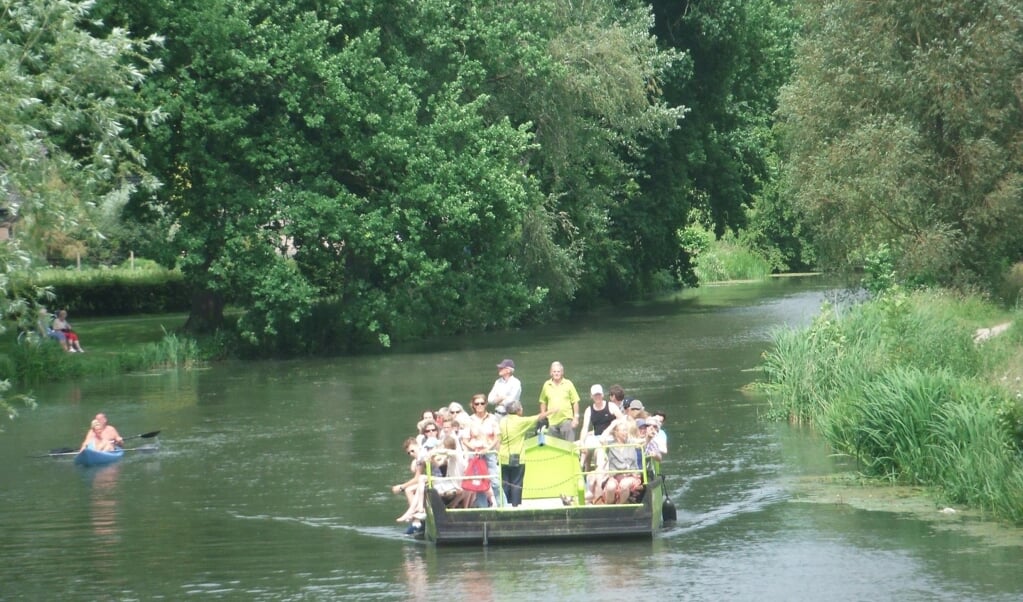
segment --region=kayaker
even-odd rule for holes
[[[101,412],[95,416],[83,442],[80,449],[84,449],[91,442],[98,440],[109,443],[111,449],[114,447],[123,447],[123,440],[116,428],[108,423],[107,416]],[[96,434],[95,427],[96,422],[100,425],[100,431]],[[98,450],[105,451],[97,447],[93,447]]]
[[[90,428],[82,445],[80,451],[89,447],[96,451],[114,451],[115,447],[113,439],[103,439],[104,426],[100,421],[94,419],[91,423]]]

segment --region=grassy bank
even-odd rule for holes
[[[18,340],[16,328],[10,328],[0,336],[0,379],[8,379],[15,383],[26,384],[48,381],[117,374],[132,371],[156,368],[187,366],[200,360],[202,353],[195,340],[176,334],[187,318],[186,314],[160,314],[112,318],[71,319],[86,353],[66,353],[52,340],[40,341],[31,337]]]
[[[896,289],[876,299],[841,311],[826,306],[809,328],[777,332],[764,364],[765,380],[756,386],[767,393],[772,417],[813,425],[836,452],[855,457],[865,474],[897,482],[932,486],[942,502],[969,505],[1014,522],[1023,522],[1023,331],[1019,312],[1008,313],[977,297],[937,292],[906,293]],[[1011,321],[1016,324],[1000,335],[976,344],[974,338],[977,329]]]

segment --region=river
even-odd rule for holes
[[[0,437],[0,600],[529,600],[541,597],[563,600],[1018,600],[1023,588],[1023,536],[1019,530],[990,523],[969,512],[941,513],[939,505],[901,489],[844,487],[849,467],[835,460],[812,434],[760,419],[765,404],[741,391],[752,379],[773,328],[808,323],[831,288],[813,277],[703,288],[669,299],[596,313],[574,322],[508,333],[440,339],[376,355],[286,362],[228,363],[190,372],[158,372],[35,387],[39,408],[23,412]],[[514,358],[530,412],[552,360],[560,360],[583,396],[593,383],[622,385],[649,408],[666,411],[670,451],[664,465],[668,494],[678,509],[678,523],[648,541],[453,548],[437,548],[406,538],[395,520],[405,506],[388,488],[408,475],[402,445],[422,411],[488,391],[503,357]],[[91,417],[104,410],[125,437],[160,429],[159,452],[134,451],[112,467],[81,470],[65,458],[30,457],[50,449],[80,444]],[[129,448],[150,442],[135,437]]]

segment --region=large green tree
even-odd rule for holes
[[[990,283],[1007,262],[1020,260],[1023,248],[1023,5],[1008,0],[891,0],[868,2],[814,0],[797,2],[805,28],[799,39],[795,78],[784,91],[780,111],[787,152],[786,167],[791,200],[815,231],[818,249],[831,265],[858,266],[878,248],[892,248],[899,272],[907,281],[945,284]]]
[[[334,349],[404,337],[508,325],[568,303],[585,275],[601,273],[600,263],[617,257],[593,251],[607,244],[609,208],[628,193],[638,138],[674,128],[679,112],[657,102],[656,77],[671,57],[659,54],[649,33],[649,12],[607,1],[585,2],[574,12],[556,3],[410,1],[382,4],[366,1],[326,7],[317,2],[263,0],[131,3],[106,0],[104,13],[136,30],[167,35],[166,74],[146,87],[146,102],[166,107],[171,119],[144,146],[167,184],[156,199],[163,212],[153,232],[169,234],[160,244],[180,264],[196,288],[193,327],[215,328],[228,301],[247,309],[241,325],[252,340],[267,345],[282,341],[291,325],[312,314],[314,304],[332,303],[330,342]]]
[[[747,226],[748,216],[774,178],[772,115],[776,105],[777,92],[787,79],[791,63],[791,35],[794,28],[788,0],[695,0],[685,3],[655,0],[652,5],[658,44],[685,55],[659,81],[667,103],[689,108],[681,127],[665,138],[652,138],[642,166],[647,177],[639,179],[640,191],[612,212],[613,230],[626,239],[634,281],[625,284],[645,290],[644,280],[662,271],[685,281],[692,281],[688,256],[678,235],[694,216],[704,216],[717,234]],[[774,246],[774,241],[764,241],[765,246]],[[763,238],[777,234],[765,231]]]
[[[86,235],[100,236],[98,225],[115,214],[139,185],[153,184],[143,168],[144,160],[130,142],[130,133],[142,130],[147,116],[152,123],[160,119],[157,107],[145,114],[133,110],[129,99],[143,79],[159,65],[147,58],[147,51],[160,39],[136,40],[119,28],[99,37],[89,32],[91,3],[65,0],[0,0],[0,206],[4,219],[14,221],[16,236],[0,245],[0,333],[9,316],[21,316],[28,321],[35,321],[33,306],[39,299],[41,291],[17,288],[10,277],[30,271],[33,258],[44,252],[54,234],[72,231]],[[8,382],[0,380],[0,411],[14,412],[3,398]]]

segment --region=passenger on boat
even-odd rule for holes
[[[439,430],[435,422],[429,419],[423,419],[417,425],[418,434],[416,438],[416,442],[422,449],[427,450],[437,446],[439,442],[438,435]]]
[[[619,384],[614,384],[609,387],[608,391],[609,401],[619,409],[621,413],[625,413],[627,408],[625,401],[626,397],[624,389]]]
[[[549,414],[544,410],[534,416],[524,417],[521,401],[516,401],[508,404],[508,415],[499,422],[500,441],[499,456],[501,467],[502,485],[507,503],[514,507],[521,505],[522,499],[522,488],[525,474],[524,451],[525,440],[528,433],[535,429],[537,423]]]
[[[448,406],[448,409],[452,416],[457,419],[460,415],[464,413],[464,410],[462,405],[456,401],[452,401]]]
[[[492,477],[495,473],[491,472],[489,458],[495,454],[488,452],[486,443],[482,439],[474,438],[467,444],[467,452],[466,473],[463,479],[463,489],[467,489],[472,495],[469,503],[469,507],[497,507],[497,498],[492,487]],[[472,478],[481,475],[482,479]],[[477,463],[482,459],[482,464]]]
[[[614,428],[623,423],[627,425],[630,430],[634,432],[634,436],[638,437],[638,431],[636,431],[636,421],[640,418],[644,418],[645,414],[643,405],[641,400],[636,399],[632,399],[627,406],[627,409],[619,416],[615,418],[604,432],[605,438],[610,435]]]
[[[499,421],[495,416],[487,411],[488,397],[480,393],[473,396],[470,403],[474,413],[470,417],[472,431],[482,444],[488,453],[485,457],[487,463],[488,473],[491,477],[491,494],[493,499],[500,500],[502,490],[500,480],[500,472],[497,454],[500,446]]]
[[[660,458],[667,454],[668,450],[667,445],[667,437],[663,430],[663,425],[664,413],[659,411],[647,418],[648,430],[651,436],[651,440],[655,445]]]
[[[462,490],[461,483],[467,462],[466,455],[459,440],[452,436],[444,439],[440,447],[433,452],[432,456],[444,456],[446,464],[445,478],[433,480],[433,487],[445,501],[446,506],[450,508],[468,508],[475,497],[475,493]]]
[[[486,398],[489,404],[504,406],[506,410],[509,403],[513,401],[520,401],[522,389],[522,385],[518,378],[514,376],[515,365],[512,359],[503,359],[497,366],[499,376]]]
[[[551,364],[550,371],[551,378],[545,382],[541,390],[539,401],[541,413],[549,416],[550,428],[549,433],[553,436],[569,441],[575,441],[575,430],[579,425],[579,395],[573,383],[564,377],[564,366],[556,361]]]
[[[668,451],[667,435],[663,428],[666,421],[666,416],[664,412],[660,410],[654,411],[651,417],[656,419],[658,428],[657,429],[657,434],[655,438],[661,451],[662,455],[666,455]]]
[[[417,518],[422,518],[424,514],[423,499],[426,479],[424,466],[428,456],[414,438],[407,438],[404,443],[403,448],[411,458],[410,467],[413,476],[403,483],[391,487],[393,494],[404,493],[408,502],[408,507],[405,513],[397,518],[397,522],[408,522]]]
[[[450,418],[443,419],[439,435],[442,441],[448,437],[457,438],[457,430],[455,421]]]
[[[599,503],[600,498],[607,504],[621,504],[627,502],[633,490],[642,484],[642,478],[640,474],[640,467],[635,448],[631,445],[637,442],[635,437],[630,434],[630,426],[625,423],[620,423],[612,427],[611,441],[606,450],[607,456],[607,472],[602,475],[598,475],[598,481],[595,493],[599,496],[593,503]],[[604,440],[608,439],[605,433]]]
[[[583,413],[583,418],[579,441],[577,443],[581,451],[581,463],[586,471],[591,455],[588,451],[599,445],[598,437],[603,434],[612,422],[623,415],[621,411],[615,404],[605,401],[603,389],[599,383],[591,386],[590,394],[592,402]]]

